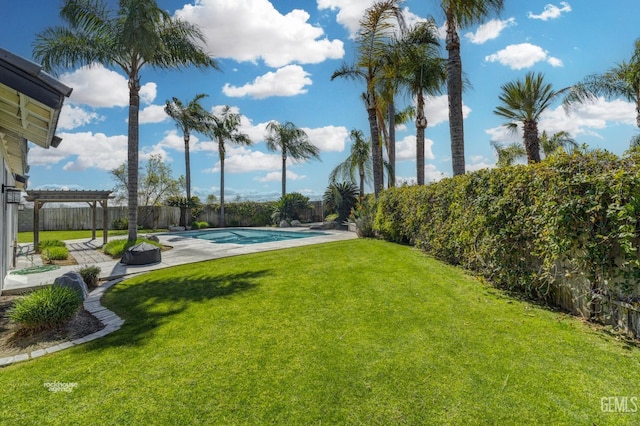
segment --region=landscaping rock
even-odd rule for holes
[[[293,227],[298,227],[302,226],[302,223],[298,220],[292,220],[290,225]]]
[[[159,237],[155,235],[148,235],[144,238],[146,239],[155,242],[159,243]]]
[[[81,297],[83,301],[88,297],[88,289],[86,284],[83,280],[81,275],[75,271],[70,271],[55,279],[53,284],[65,287],[69,287],[75,290]]]
[[[168,229],[170,231],[185,231],[185,227],[183,226],[169,226]]]
[[[279,225],[280,228],[286,228],[290,227],[290,225],[286,220],[282,220]]]

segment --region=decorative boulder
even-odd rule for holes
[[[289,223],[285,220],[282,220],[279,225],[280,228],[286,228],[290,227]]]
[[[74,289],[81,297],[84,301],[88,296],[88,288],[86,284],[83,280],[81,275],[75,271],[70,271],[58,277],[54,280],[54,285],[58,285],[62,287],[68,287]]]
[[[146,238],[145,239],[158,243],[159,243],[159,237],[155,235],[148,235],[144,237]]]
[[[298,227],[302,226],[302,223],[298,220],[292,220],[291,222],[291,226],[294,227]]]
[[[151,244],[144,242],[142,242],[131,247],[125,251],[120,262],[129,265],[143,265],[161,262],[161,253],[160,248]]]

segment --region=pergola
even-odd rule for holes
[[[113,199],[114,197],[110,195],[113,191],[83,190],[28,190],[25,200],[34,203],[34,245],[38,246],[39,240],[39,210],[48,202],[58,202],[63,203],[74,202],[87,202],[92,208],[92,239],[96,239],[96,232],[97,220],[96,216],[97,206],[99,202],[103,210],[103,244],[107,244],[108,230],[108,199]]]

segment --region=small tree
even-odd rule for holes
[[[343,223],[348,218],[353,208],[357,204],[359,193],[357,186],[351,182],[341,182],[331,184],[324,193],[323,200],[327,211],[338,215],[337,223]]]

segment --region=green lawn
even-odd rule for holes
[[[61,240],[61,241],[87,238],[87,239],[91,238],[92,230],[78,230],[76,231],[39,231],[39,237],[40,241],[49,240]],[[18,235],[18,243],[32,243],[34,238],[33,232],[20,232]],[[128,231],[126,230],[108,230],[108,236],[128,236]],[[96,230],[96,239],[102,239],[103,234],[103,230]],[[142,234],[150,232],[159,232],[162,230],[139,230],[137,233]]]
[[[570,425],[639,424],[640,414],[602,412],[601,397],[639,398],[638,376],[640,350],[595,330],[572,317],[509,298],[455,269],[433,260],[408,247],[372,240],[356,240],[224,259],[167,269],[129,279],[113,288],[103,302],[127,321],[121,330],[98,341],[35,360],[10,366],[0,371],[0,418],[4,424],[302,424],[458,424],[565,424]],[[78,383],[71,393],[49,392],[43,383]]]

